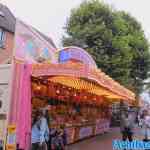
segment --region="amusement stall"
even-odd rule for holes
[[[77,47],[67,47],[59,50],[55,48],[39,36],[37,32],[31,27],[19,21],[16,27],[16,35],[14,55],[11,89],[11,94],[10,98],[11,102],[8,123],[9,126],[14,126],[16,130],[16,139],[15,141],[21,149],[28,150],[31,142],[31,116],[34,115],[37,110],[44,109],[48,112],[48,116],[50,120],[49,128],[59,128],[62,126],[67,130],[67,143],[69,144],[100,134],[102,134],[109,131],[110,109],[111,104],[117,101],[124,101],[130,104],[135,100],[135,94],[122,86],[97,68],[95,61],[92,58],[85,50]],[[7,144],[9,148],[13,142]]]

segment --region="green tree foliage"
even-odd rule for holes
[[[67,21],[65,28],[67,34],[63,38],[63,45],[66,46],[74,45],[75,46],[79,46],[85,49],[92,55],[96,62],[99,68],[100,68],[107,74],[125,86],[133,90],[138,93],[141,89],[143,80],[147,78],[147,73],[150,66],[150,62],[149,45],[147,40],[145,37],[144,33],[140,24],[136,19],[127,13],[122,11],[117,11],[105,4],[96,0],[88,1],[84,2],[77,8],[73,9],[70,16]]]

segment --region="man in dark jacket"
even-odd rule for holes
[[[125,141],[128,139],[130,141],[134,140],[133,139],[132,136],[133,138],[133,126],[134,122],[131,115],[130,115],[126,112],[127,113],[123,113],[121,114],[120,127],[122,135],[122,140]]]

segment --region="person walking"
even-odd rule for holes
[[[43,112],[44,114],[45,119],[46,118],[48,126],[51,125],[51,119],[47,108],[44,108]],[[49,127],[49,133],[48,131],[49,135],[49,137],[47,134],[48,137],[46,141],[47,146],[47,150],[51,150],[51,136],[50,132],[51,134],[51,130]]]
[[[120,127],[122,135],[122,140],[125,141],[128,139],[130,142],[133,140],[133,126],[134,122],[133,124],[134,121],[131,119],[133,119],[131,115],[130,115],[126,112],[127,113],[123,113],[121,114]]]
[[[144,110],[143,113],[143,125],[142,125],[144,136],[144,141],[149,141],[150,139],[150,116],[147,110]]]
[[[38,124],[40,132],[40,150],[48,150],[47,142],[49,141],[49,130],[48,123],[43,111],[40,111],[39,113]]]
[[[142,128],[143,122],[143,116],[140,114],[138,114],[138,125],[141,129]]]
[[[40,130],[39,130],[37,117],[32,117],[32,125],[31,138],[31,142],[32,146],[31,144],[31,150],[39,150],[40,136]]]

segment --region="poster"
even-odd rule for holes
[[[91,126],[87,126],[89,127],[84,127],[80,128],[79,135],[79,139],[81,139],[92,136],[93,132],[93,127]]]
[[[8,131],[6,143],[6,150],[16,150],[16,126],[14,125],[9,125],[8,127]]]

